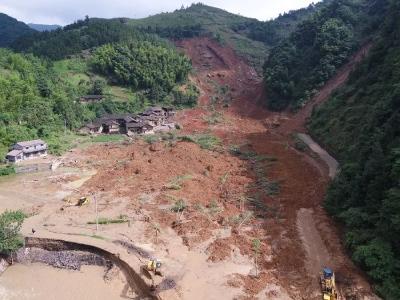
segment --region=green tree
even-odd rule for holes
[[[103,95],[105,90],[106,84],[105,80],[101,79],[97,79],[93,81],[92,85],[91,94],[96,95]]]
[[[285,109],[289,105],[295,109],[303,105],[314,95],[315,91],[325,83],[334,75],[338,68],[344,64],[356,47],[362,43],[366,34],[371,34],[365,28],[371,24],[374,19],[369,18],[369,10],[370,0],[333,0],[329,2],[326,0],[323,8],[315,13],[311,17],[304,19],[288,37],[272,48],[264,66],[264,74],[268,96],[268,105],[270,109],[277,110]]]
[[[8,255],[17,250],[23,245],[23,241],[19,233],[23,222],[25,218],[25,214],[20,211],[6,211],[0,215],[0,253]]]
[[[331,185],[326,198],[325,206],[330,213],[344,224],[346,245],[351,252],[355,262],[365,270],[375,284],[376,290],[384,299],[400,299],[400,243],[399,239],[400,229],[400,100],[398,80],[400,72],[400,43],[398,38],[400,33],[400,2],[391,0],[391,5],[381,22],[379,36],[369,54],[356,68],[345,85],[341,88],[326,102],[315,110],[310,121],[310,129],[313,135],[337,156],[341,164],[341,171]],[[327,36],[321,39],[328,42],[331,36],[341,36],[341,27],[348,21],[342,18],[342,24],[334,22],[327,26]],[[332,53],[341,48],[342,44],[334,39],[327,44],[319,43],[320,47]],[[353,19],[347,12],[343,11],[346,18]],[[377,1],[374,6],[381,5],[383,1]]]

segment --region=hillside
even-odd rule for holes
[[[30,23],[26,24],[31,28],[37,31],[43,32],[44,31],[52,31],[60,28],[63,26],[58,25],[38,24]]]
[[[182,8],[171,13],[163,13],[141,19],[132,19],[128,20],[128,24],[134,27],[148,32],[155,33],[161,36],[174,39],[187,38],[198,36],[207,35],[211,36],[222,42],[228,41],[239,47],[253,47],[256,54],[265,51],[265,46],[261,43],[257,43],[240,34],[236,34],[232,28],[243,24],[254,22],[258,20],[244,17],[230,13],[226,11],[199,3],[200,4],[193,4],[187,8]]]
[[[68,145],[64,131],[64,125],[73,132],[85,123],[104,114],[135,112],[142,110],[151,104],[162,104],[177,107],[192,106],[196,104],[198,93],[194,87],[186,84],[191,67],[190,61],[183,55],[177,52],[173,46],[163,41],[141,38],[134,39],[131,35],[131,42],[123,42],[106,45],[84,55],[71,56],[67,59],[55,61],[43,60],[32,55],[17,54],[5,49],[0,51],[0,156],[3,156],[9,146],[19,140],[27,140],[35,138],[42,138],[49,142],[53,153],[61,153]],[[82,105],[76,100],[82,95],[105,95],[105,100],[95,104]]]
[[[34,30],[24,23],[17,20],[5,14],[0,13],[0,47],[7,47],[18,38],[21,36],[34,32]]]
[[[313,5],[306,8],[290,12],[281,16],[274,20],[264,22],[230,13],[221,9],[209,6],[199,3],[186,8],[182,8],[171,13],[164,13],[141,19],[133,19],[125,20],[127,23],[146,32],[155,33],[163,37],[175,39],[186,38],[198,36],[210,36],[221,43],[233,47],[237,53],[248,60],[256,69],[260,70],[266,56],[269,48],[277,43],[295,29],[296,25],[303,20],[307,18],[322,7],[329,1],[324,1],[323,4]]]
[[[268,107],[274,110],[282,110],[289,106],[295,110],[303,106],[336,72],[361,45],[377,30],[384,12],[382,8],[385,1],[367,0],[333,0],[311,17],[301,22],[288,38],[282,41],[272,49],[264,67],[264,75],[267,83]]]
[[[256,20],[252,20],[245,23],[231,25],[231,27],[235,32],[246,35],[250,39],[262,42],[270,47],[276,46],[281,41],[289,36],[292,32],[296,30],[297,25],[301,23],[331,3],[332,0],[319,1],[317,4],[311,4],[307,7],[296,10],[292,10],[284,14],[280,14],[278,18],[263,22]]]
[[[193,4],[187,8],[182,8],[171,13],[163,13],[141,19],[133,19],[119,18],[110,20],[94,18],[79,21],[66,27],[61,31],[38,33],[19,39],[13,44],[13,48],[18,51],[31,52],[36,55],[49,57],[53,59],[63,59],[66,55],[77,54],[82,50],[102,45],[106,43],[112,43],[130,39],[130,37],[146,34],[153,34],[163,38],[175,40],[200,36],[206,36],[211,37],[224,45],[233,47],[238,54],[246,59],[260,72],[270,49],[291,33],[297,25],[325,7],[331,0],[326,0],[316,5],[311,5],[306,8],[290,12],[280,16],[274,20],[263,22],[230,13],[221,9],[201,4]]]
[[[346,230],[345,243],[351,251],[354,260],[365,269],[376,284],[378,292],[386,299],[399,299],[400,289],[398,283],[400,279],[400,246],[398,238],[400,234],[400,187],[399,183],[400,171],[400,108],[399,79],[400,44],[398,37],[400,33],[400,4],[396,1],[391,1],[389,12],[383,23],[383,27],[368,58],[353,72],[347,84],[337,91],[325,105],[315,111],[309,125],[311,132],[339,158],[342,166],[340,174],[330,187],[325,205],[329,212],[344,224]]]
[[[21,52],[32,53],[37,56],[49,58],[53,60],[63,59],[70,55],[78,54],[82,51],[109,43],[115,43],[125,41],[141,39],[156,40],[157,38],[139,32],[133,28],[126,26],[118,20],[87,19],[85,20],[80,20],[63,28],[64,29],[48,32],[35,32],[29,35],[16,40],[12,45],[13,49]]]

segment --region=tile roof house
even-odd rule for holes
[[[108,120],[103,123],[103,132],[106,133],[111,134],[115,134],[120,133],[120,123],[116,121],[112,120]]]
[[[111,114],[105,115],[94,121],[95,127],[91,124],[87,125],[80,130],[82,133],[97,134],[101,133],[110,134],[114,133],[131,134],[136,133],[140,134],[147,133],[152,133],[155,127],[159,127],[165,125],[174,114],[174,110],[172,108],[158,107],[149,107],[143,112],[137,115],[131,114]]]
[[[99,134],[103,132],[103,125],[101,124],[95,123],[91,123],[84,126],[84,127],[80,129],[80,132],[84,134]]]
[[[134,133],[138,134],[142,134],[151,132],[152,131],[154,127],[152,125],[141,122],[131,122],[126,124],[126,130],[128,135],[134,134]]]
[[[27,141],[19,142],[13,145],[11,150],[6,156],[6,160],[13,163],[16,163],[23,160],[32,159],[45,156],[47,155],[48,145],[42,140],[33,140]]]

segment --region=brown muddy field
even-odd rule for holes
[[[343,297],[350,299],[376,299],[362,273],[352,264],[340,242],[340,234],[321,206],[330,179],[328,165],[309,148],[302,152],[295,149],[293,133],[304,132],[304,123],[312,110],[312,105],[323,102],[333,89],[328,89],[296,116],[288,112],[277,114],[265,110],[262,105],[265,100],[263,82],[256,72],[230,49],[206,38],[183,40],[177,44],[192,60],[196,71],[190,79],[202,90],[198,108],[180,111],[175,119],[184,128],[151,144],[142,139],[136,139],[125,142],[94,145],[67,153],[63,158],[62,168],[54,173],[16,176],[8,182],[0,182],[0,197],[7,198],[7,208],[23,208],[34,215],[26,221],[23,230],[26,235],[32,235],[31,229],[35,228],[37,237],[80,239],[96,245],[106,245],[116,253],[137,257],[144,265],[149,257],[157,257],[163,261],[163,277],[156,280],[168,279],[169,287],[159,293],[163,299],[321,299],[318,283],[319,270],[327,264],[336,271]],[[184,136],[215,135],[223,141],[212,150],[203,149],[186,138],[178,138]],[[124,219],[122,223],[100,225],[99,231],[94,225],[96,200],[100,217],[104,220]],[[337,85],[329,82],[331,88],[344,82],[360,53],[338,74]],[[84,207],[69,206],[63,198],[77,199],[83,196],[90,196],[91,202]],[[255,251],[254,240],[260,241],[260,247]],[[118,294],[119,287],[110,289]],[[87,291],[82,287],[82,296]]]
[[[123,295],[125,284],[122,278],[115,277],[111,280],[107,281],[103,280],[104,271],[102,267],[90,266],[85,266],[79,271],[56,269],[52,267],[37,263],[29,265],[24,265],[18,264],[10,267],[0,276],[0,299],[5,300],[44,300],[48,299],[69,300],[73,299],[88,300],[96,299],[100,300],[121,299],[126,299]]]

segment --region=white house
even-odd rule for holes
[[[7,154],[6,158],[9,162],[16,163],[20,161],[25,160],[32,159],[45,156],[47,155],[48,145],[42,140],[34,140],[28,141],[19,142],[12,146],[12,150]]]

